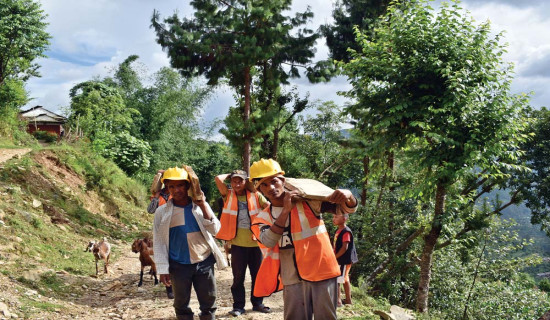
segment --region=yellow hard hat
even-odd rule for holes
[[[166,170],[163,174],[161,181],[163,184],[165,179],[172,180],[182,180],[189,181],[189,177],[188,173],[185,169],[177,167],[173,167],[175,168],[170,168]]]
[[[263,159],[263,158],[258,161],[254,162],[250,168],[250,181],[253,181],[255,179],[263,178],[275,175],[280,174],[284,175],[285,173],[281,168],[278,162],[272,159]]]

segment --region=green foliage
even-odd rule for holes
[[[14,142],[20,144],[28,144],[32,138],[26,132],[26,123],[18,118],[20,108],[28,102],[28,96],[25,90],[23,80],[6,79],[2,85],[0,85],[0,137],[6,137],[10,142]]]
[[[38,140],[42,140],[49,143],[57,141],[58,136],[54,133],[45,131],[39,131],[41,130],[33,132],[33,136]]]
[[[546,278],[543,278],[538,284],[539,289],[545,292],[549,293],[550,291],[550,279]]]
[[[281,84],[287,84],[290,77],[300,77],[298,66],[309,63],[314,55],[313,45],[318,37],[312,30],[301,27],[314,16],[309,9],[292,17],[284,16],[283,12],[290,9],[291,0],[274,0],[270,1],[260,0],[251,1],[239,0],[228,3],[210,0],[197,0],[190,3],[195,8],[194,19],[180,19],[176,14],[160,22],[160,15],[155,10],[152,20],[152,25],[157,35],[157,41],[167,52],[172,66],[178,69],[186,76],[204,75],[208,80],[208,85],[217,85],[221,79],[226,79],[239,97],[240,127],[236,122],[228,132],[237,136],[230,141],[238,140],[242,146],[243,167],[247,170],[250,163],[250,143],[257,135],[258,130],[254,122],[249,119],[258,109],[254,110],[251,101],[253,78],[256,74],[260,80],[262,89],[274,94]],[[271,104],[274,100],[270,100],[267,104]],[[239,119],[232,116],[232,120]]]
[[[550,130],[550,112],[545,107],[540,110],[533,110],[531,114],[532,121],[530,130],[533,138],[525,142],[523,146],[525,153],[521,159],[528,165],[531,170],[526,172],[516,172],[513,180],[509,186],[513,188],[518,188],[525,200],[525,205],[531,212],[531,222],[534,224],[540,224],[541,229],[550,236]]]
[[[113,135],[111,138],[94,140],[93,147],[97,152],[105,157],[113,160],[122,170],[131,175],[140,170],[146,169],[150,166],[151,148],[147,142],[137,139],[126,132],[122,132]]]
[[[39,66],[33,61],[38,58],[46,56],[42,53],[48,48],[50,36],[45,30],[47,25],[45,21],[46,16],[41,8],[40,2],[32,0],[0,0],[0,138],[5,137],[10,143],[21,144],[31,144],[32,138],[26,132],[25,123],[18,119],[19,108],[28,103],[28,96],[24,87],[25,81],[32,76],[39,76],[38,70]]]
[[[497,172],[502,170],[515,154],[512,150],[526,137],[522,133],[527,123],[523,119],[527,103],[525,96],[510,95],[511,69],[502,62],[501,56],[505,49],[499,42],[500,34],[492,40],[488,22],[477,27],[470,18],[462,14],[457,4],[444,5],[440,13],[435,15],[425,1],[409,3],[401,12],[397,7],[391,7],[385,21],[375,31],[374,40],[357,30],[357,41],[362,44],[362,51],[353,51],[354,60],[343,66],[354,88],[346,94],[358,101],[345,110],[358,122],[357,127],[362,129],[362,136],[371,141],[368,153],[380,153],[399,148],[404,149],[419,170],[429,169],[433,172],[427,177],[426,186],[434,185],[436,180],[454,181],[475,166],[482,169],[495,167]]]
[[[126,107],[123,99],[117,90],[102,83],[97,81],[87,81],[78,84],[70,90],[71,103],[70,108],[69,123],[73,126],[78,127],[93,140],[96,134],[104,132],[111,133],[129,130],[133,122],[133,118],[138,112],[134,109]]]
[[[525,95],[510,94],[511,67],[502,61],[504,46],[500,44],[501,35],[492,36],[488,22],[478,25],[454,2],[444,3],[437,13],[424,1],[402,2],[394,3],[372,34],[356,29],[357,41],[361,49],[352,52],[352,61],[341,64],[353,87],[346,95],[356,101],[344,110],[355,120],[356,146],[361,149],[369,162],[367,178],[380,179],[376,186],[380,188],[377,204],[384,200],[384,188],[393,193],[399,187],[399,200],[416,199],[420,207],[431,208],[431,212],[422,210],[415,220],[427,227],[422,251],[416,254],[421,257],[418,292],[416,297],[418,311],[426,312],[432,260],[432,255],[436,247],[449,245],[455,240],[464,240],[469,232],[485,228],[489,217],[500,212],[503,202],[488,203],[474,209],[475,200],[486,192],[504,186],[512,170],[528,170],[520,161],[521,145],[526,139],[528,100]],[[401,181],[393,172],[398,165],[408,173],[408,179]],[[515,204],[521,199],[516,192],[510,201]],[[388,224],[390,233],[395,224]],[[390,211],[394,202],[386,205]]]
[[[468,240],[459,242],[455,248],[447,249],[437,253],[438,257],[434,269],[438,275],[433,282],[433,296],[431,300],[432,313],[442,315],[446,318],[458,319],[462,317],[466,304],[468,317],[472,319],[530,319],[539,316],[545,312],[550,304],[547,295],[536,289],[534,279],[525,273],[518,273],[517,270],[540,263],[541,259],[537,256],[517,257],[516,252],[531,244],[518,238],[516,233],[510,230],[514,223],[505,221],[495,218],[491,223],[491,227],[484,231],[473,233]]]
[[[321,25],[321,32],[326,38],[326,42],[330,52],[330,57],[334,60],[348,62],[351,58],[348,48],[358,51],[361,50],[360,44],[355,41],[355,35],[354,28],[356,27],[360,30],[366,33],[372,32],[376,21],[380,15],[384,14],[390,2],[389,0],[338,0],[335,5],[332,14],[334,21],[333,25]]]
[[[263,1],[234,1],[230,4],[209,0],[198,0],[191,3],[195,10],[193,19],[180,19],[176,14],[165,19],[165,24],[159,21],[160,15],[155,11],[152,21],[152,27],[156,30],[158,43],[167,50],[172,66],[181,70],[185,76],[205,75],[210,84],[217,84],[221,78],[227,78],[231,86],[242,88],[247,81],[244,77],[246,70],[255,66],[263,67],[275,74],[268,80],[285,83],[290,76],[298,76],[297,64],[307,64],[314,55],[312,47],[318,36],[308,29],[299,27],[306,23],[313,15],[309,10],[291,17],[283,16],[283,12],[290,9],[291,0]],[[290,63],[290,72],[285,72],[282,68],[282,63]]]
[[[45,57],[44,52],[48,48],[50,36],[45,30],[47,26],[46,19],[46,15],[41,8],[40,2],[29,0],[1,0],[0,6],[0,90],[7,79],[21,80],[25,81],[32,76],[38,76],[38,65],[32,62],[38,58]]]

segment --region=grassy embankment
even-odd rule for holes
[[[45,296],[69,295],[75,286],[70,286],[60,279],[60,274],[84,276],[96,274],[92,254],[83,250],[89,240],[106,237],[112,242],[126,242],[139,235],[140,230],[149,230],[152,223],[152,216],[146,213],[146,188],[128,177],[113,163],[90,152],[85,146],[79,145],[74,146],[64,145],[42,148],[36,144],[30,146],[33,150],[22,157],[10,160],[0,165],[0,272],[12,285],[35,290]],[[35,302],[22,296],[20,300],[20,310],[31,312],[32,309],[63,309],[63,306]],[[125,250],[114,245],[112,262],[116,261],[118,250]],[[14,148],[13,144],[4,143],[1,147]]]

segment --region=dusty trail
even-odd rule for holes
[[[28,148],[18,149],[6,149],[0,148],[0,164],[16,156],[21,156],[31,151],[32,150]]]
[[[167,299],[163,285],[153,286],[153,280],[147,275],[141,288],[136,287],[139,280],[140,265],[137,254],[130,252],[130,244],[122,244],[123,247],[118,249],[119,255],[117,261],[110,266],[109,274],[100,274],[99,278],[89,277],[75,277],[71,275],[59,275],[69,283],[73,283],[79,294],[73,293],[71,302],[57,302],[66,305],[67,310],[59,310],[55,316],[45,315],[36,319],[160,319],[175,319],[171,300]],[[247,313],[237,318],[231,316],[227,313],[232,309],[232,299],[230,289],[232,281],[231,268],[220,270],[216,269],[216,276],[218,287],[218,309],[216,315],[216,319],[241,319],[258,320],[283,319],[283,309],[282,292],[277,293],[270,297],[265,299],[264,303],[272,309],[273,313],[267,314],[251,311],[252,306],[250,302],[245,306]],[[191,301],[191,307],[195,313],[195,319],[198,319],[199,305],[194,294]],[[249,275],[246,283],[247,293],[250,286]],[[94,263],[91,255],[89,263]]]

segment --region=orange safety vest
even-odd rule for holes
[[[167,199],[166,201],[165,198],[161,196],[159,198],[159,203],[158,205],[159,207],[167,203]],[[171,196],[171,194],[169,198],[170,200]]]
[[[299,278],[303,280],[316,282],[336,277],[341,274],[337,261],[335,257],[328,233],[322,219],[315,214],[306,201],[300,201],[292,209],[290,215],[290,231],[295,251],[296,266]],[[273,248],[267,248],[261,265],[257,275],[254,291],[254,296],[265,297],[283,289],[280,273],[279,247],[277,243]],[[252,230],[259,240],[261,227],[266,225],[271,226],[274,221],[269,208],[263,210],[253,221]]]
[[[238,197],[235,191],[230,189],[224,205],[220,219],[221,227],[219,231],[216,235],[217,239],[229,241],[235,238],[237,233],[238,202]],[[259,207],[259,201],[258,194],[250,192],[246,189],[246,195],[249,215],[252,223],[254,218],[260,212]]]

